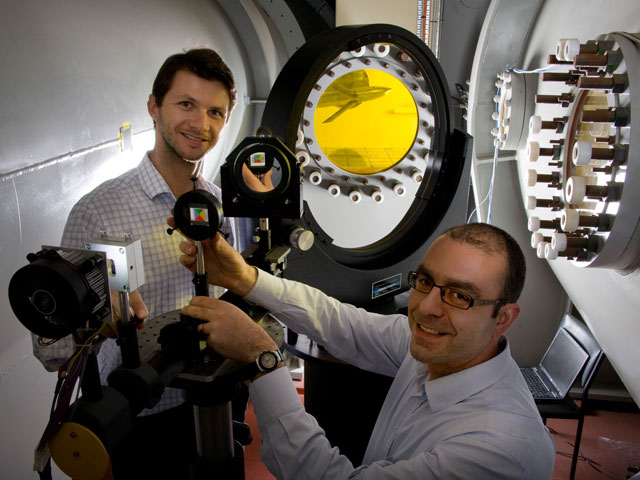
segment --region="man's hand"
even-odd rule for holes
[[[274,171],[270,170],[264,174],[260,178],[253,173],[248,167],[247,165],[243,163],[242,170],[242,177],[246,185],[251,189],[257,192],[268,192],[273,190],[274,188],[271,178],[273,172]]]
[[[129,294],[129,303],[130,317],[136,317],[142,321],[138,325],[138,329],[143,328],[146,323],[148,315],[148,310],[137,289]],[[120,304],[119,291],[110,291],[112,310],[114,321],[120,320]]]
[[[243,363],[250,363],[256,360],[261,352],[267,350],[276,350],[277,346],[274,340],[269,336],[267,332],[237,307],[227,302],[208,297],[194,297],[188,305],[182,308],[181,313],[205,322],[198,327],[198,331],[206,336],[208,346],[224,357]]]
[[[244,259],[218,232],[215,237],[202,241],[203,252],[205,259],[205,268],[207,272],[209,283],[221,286],[240,296],[244,296],[250,292],[257,280],[257,272],[255,268],[247,264]],[[196,256],[197,250],[195,244],[190,241],[183,241],[179,246],[183,254],[178,260],[192,272],[196,272]],[[169,218],[166,223],[172,227],[176,227],[173,218]]]

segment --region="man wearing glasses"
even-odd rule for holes
[[[307,285],[277,278],[246,264],[239,254],[218,237],[205,245],[208,279],[266,308],[287,325],[326,347],[331,354],[361,368],[394,377],[370,439],[362,465],[357,468],[328,441],[314,419],[304,411],[286,368],[279,358],[274,341],[238,308],[215,299],[196,297],[182,312],[205,322],[200,328],[210,346],[226,357],[246,363],[257,362],[250,388],[262,438],[261,457],[278,479],[483,479],[512,478],[537,480],[551,478],[555,454],[554,441],[539,417],[538,411],[503,336],[517,318],[520,308],[516,302],[524,285],[525,263],[521,249],[509,234],[488,224],[470,224],[450,229],[433,242],[416,271],[408,274],[411,289],[407,316],[374,314],[342,303]],[[184,242],[182,263],[192,268],[196,253],[193,245]]]

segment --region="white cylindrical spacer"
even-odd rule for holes
[[[536,249],[536,253],[538,258],[544,259],[545,257],[545,248],[547,244],[548,246],[548,242],[541,242],[537,245]]]
[[[354,57],[360,57],[364,55],[366,51],[366,47],[362,46],[358,48],[357,49],[350,52]]]
[[[526,209],[529,210],[534,210],[536,207],[536,197],[534,196],[527,196],[526,201]]]
[[[309,164],[310,160],[310,156],[308,152],[305,150],[298,150],[296,153],[296,158],[300,165],[300,167],[305,167]]]
[[[562,233],[554,233],[552,236],[552,240],[551,244],[553,249],[557,251],[564,251],[567,247],[568,242],[568,238],[566,234]]]
[[[528,230],[532,232],[537,232],[540,228],[540,221],[539,217],[538,217],[533,216],[529,218],[528,223]]]
[[[349,193],[349,198],[352,203],[356,204],[360,202],[362,198],[362,194],[361,193],[358,189],[354,188]]]
[[[565,60],[564,53],[566,39],[560,39],[557,44],[556,47],[556,52],[555,52],[557,60]]]
[[[374,203],[379,204],[383,203],[384,199],[384,195],[379,188],[374,188],[371,193],[371,196],[374,202]]]
[[[536,141],[531,141],[527,143],[526,155],[527,157],[529,162],[535,162],[538,160],[540,153],[540,144]]]
[[[339,185],[335,183],[331,183],[327,188],[327,193],[332,197],[338,197],[341,193]]]
[[[550,243],[546,243],[545,246],[545,258],[549,260],[553,260],[558,258],[558,251],[554,249]]]
[[[400,197],[404,196],[406,192],[406,188],[404,186],[401,182],[396,182],[393,186],[393,191],[396,196]]]
[[[536,134],[540,133],[542,125],[542,120],[540,116],[538,115],[533,115],[530,117],[529,124],[529,130],[530,134]]]
[[[533,169],[529,169],[528,171],[527,169],[526,181],[528,186],[531,187],[535,186],[537,182],[537,171]]]
[[[561,227],[563,231],[568,232],[573,232],[579,228],[579,218],[580,216],[577,210],[571,209],[566,209],[562,212],[561,219]]]
[[[581,203],[584,199],[586,195],[586,181],[585,177],[577,176],[571,176],[567,181],[565,188],[565,194],[567,202],[575,205]]]
[[[538,244],[544,241],[544,237],[541,233],[537,232],[533,232],[531,236],[531,245],[533,248],[537,248]]]
[[[565,39],[563,52],[564,52],[563,56],[563,60],[568,61],[573,61],[580,51],[580,47],[581,45],[579,40],[575,38],[571,38],[569,39]]]
[[[319,170],[313,170],[308,176],[309,180],[312,185],[318,185],[321,183],[322,179],[322,175]]]
[[[390,50],[390,46],[387,44],[375,44],[374,48],[374,52],[377,56],[381,58],[387,56]]]
[[[410,171],[410,175],[414,182],[418,184],[422,182],[423,177],[422,173],[419,169],[415,168],[414,168]]]
[[[498,121],[500,118],[500,113],[498,111],[494,111],[492,114],[492,119],[496,121]]]
[[[592,154],[592,144],[588,141],[576,141],[573,148],[572,156],[572,160],[575,166],[585,166],[589,164],[591,160]]]
[[[297,135],[296,142],[295,146],[298,147],[303,144],[304,140],[304,134],[302,130],[300,129],[297,130]]]

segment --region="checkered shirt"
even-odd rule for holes
[[[138,166],[116,178],[105,182],[79,200],[69,214],[61,242],[62,246],[72,248],[83,248],[89,239],[100,237],[100,230],[105,230],[110,237],[122,237],[127,232],[142,240],[145,283],[138,289],[148,309],[150,320],[187,304],[194,295],[193,274],[178,262],[181,235],[168,235],[166,222],[176,201],[170,188],[151,162],[147,153]],[[73,338],[69,336],[49,346],[42,346],[33,338],[34,354],[48,370],[55,371],[73,354]],[[108,339],[102,344],[98,357],[101,382],[106,385],[107,377],[121,362],[120,350],[114,339]],[[151,409],[144,409],[140,415],[153,414],[179,405],[184,402],[182,389],[166,388],[160,402]],[[200,178],[197,182],[197,188],[210,191],[221,201],[220,188]],[[228,235],[228,241],[233,244],[231,220],[225,218],[222,231]],[[212,296],[219,296],[222,292],[218,287],[210,289]]]

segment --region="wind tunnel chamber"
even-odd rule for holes
[[[306,252],[291,251],[283,276],[314,286],[342,301],[383,313],[392,313],[406,307],[407,273],[419,264],[428,245],[447,228],[466,222],[468,201],[471,137],[453,127],[450,96],[445,76],[435,56],[417,36],[395,25],[378,24],[344,26],[322,32],[303,45],[284,65],[269,95],[261,124],[293,151],[303,172],[303,226],[314,233],[316,243]],[[392,378],[362,371],[338,360],[303,336],[291,331],[286,348],[305,360],[305,407],[324,428],[330,441],[359,466],[370,434]]]

